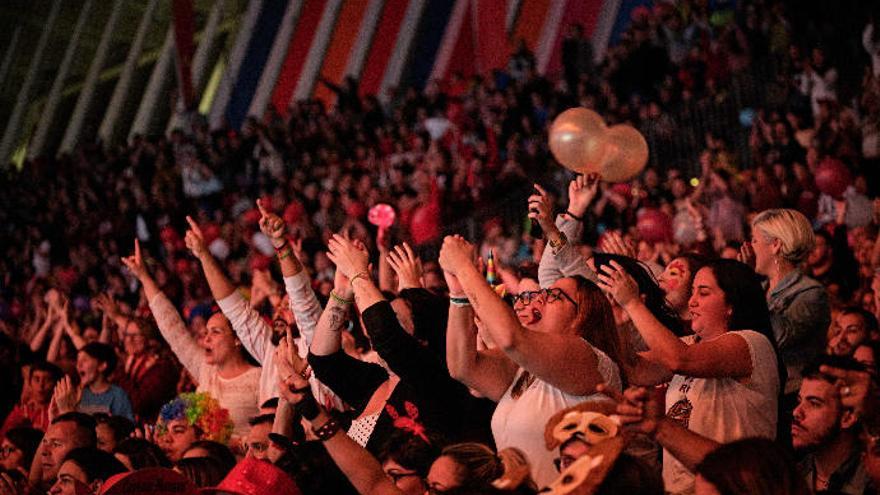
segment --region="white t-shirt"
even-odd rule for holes
[[[220,377],[213,366],[205,366],[201,375],[195,378],[199,381],[197,392],[207,392],[218,400],[219,404],[230,412],[230,417],[234,424],[233,436],[244,438],[250,430],[249,420],[259,414],[259,395],[260,389],[259,385],[261,368],[254,367],[234,378],[228,379]]]
[[[742,380],[731,378],[694,378],[676,374],[671,380],[666,396],[666,414],[692,431],[720,443],[726,443],[743,438],[756,436],[772,439],[776,436],[779,381],[776,355],[770,342],[765,336],[755,331],[745,330],[728,332],[742,337],[747,342],[753,369],[750,377]],[[694,475],[665,449],[663,455],[663,479],[666,492],[675,494],[694,493]],[[694,344],[694,336],[681,338],[688,345]]]
[[[515,447],[525,453],[531,465],[533,478],[540,487],[546,486],[559,476],[552,461],[556,456],[556,452],[545,450],[544,433],[546,422],[557,412],[588,400],[609,400],[607,396],[600,394],[581,396],[570,395],[537,377],[518,399],[511,398],[511,390],[524,371],[521,367],[510,386],[498,403],[492,418],[491,425],[497,449]],[[591,346],[598,358],[598,369],[605,382],[613,389],[620,391],[622,386],[618,366],[603,352]]]

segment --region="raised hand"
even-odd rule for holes
[[[398,291],[410,288],[423,288],[422,279],[423,272],[421,260],[415,256],[411,248],[406,242],[401,245],[395,246],[394,250],[390,251],[387,257],[388,262],[392,269],[397,273],[398,279]]]
[[[347,238],[338,234],[334,234],[328,243],[329,250],[328,255],[329,259],[336,265],[338,271],[341,271],[346,278],[350,279],[356,275],[364,272],[368,272],[369,266],[369,255],[362,243],[354,242]]]
[[[135,238],[134,247],[134,253],[133,255],[121,258],[121,260],[125,265],[139,280],[143,280],[145,277],[149,277],[149,273],[143,260],[139,241]]]
[[[755,254],[750,242],[747,240],[741,244],[739,252],[737,256],[737,260],[743,263],[748,265],[754,269],[755,267]]]
[[[309,389],[308,374],[308,365],[299,355],[297,347],[288,327],[286,336],[282,338],[275,350],[275,361],[277,369],[279,384],[279,393],[288,403],[297,404],[302,400]]]
[[[470,266],[474,266],[475,253],[474,246],[459,235],[446,236],[440,251],[439,260],[440,267],[446,272],[453,275],[457,275],[459,270],[463,267]],[[450,285],[450,293],[453,289]]]
[[[624,308],[629,304],[639,300],[639,295],[638,286],[635,280],[616,262],[611,260],[609,265],[603,265],[597,276],[599,280],[597,285],[604,291],[613,297],[618,304]]]
[[[82,387],[74,386],[70,376],[66,375],[56,384],[50,404],[50,414],[53,418],[69,412],[75,411],[82,398]]]
[[[630,387],[622,394],[608,387],[604,383],[597,386],[597,391],[610,397],[617,403],[616,412],[621,425],[630,431],[634,431],[653,436],[664,417],[664,405],[661,397],[652,390],[644,387]]]
[[[570,183],[568,187],[569,203],[568,212],[581,218],[591,203],[595,198],[597,194],[601,176],[597,173],[591,173],[587,175],[578,174]]]
[[[286,241],[287,227],[283,219],[277,215],[269,211],[259,198],[256,202],[258,208],[262,216],[259,222],[259,226],[262,233],[268,237],[276,249],[281,248]]]
[[[191,216],[187,216],[186,219],[190,227],[185,234],[185,244],[195,257],[200,259],[205,255],[209,253],[205,242],[203,233],[198,225]]]
[[[553,215],[553,206],[550,198],[546,191],[540,186],[534,183],[534,187],[537,193],[532,195],[528,199],[528,206],[529,210],[528,217],[537,221],[545,231],[555,225]]]
[[[601,246],[602,253],[603,252],[625,256],[632,258],[636,258],[637,254],[635,245],[631,242],[626,242],[620,233],[612,231],[605,232]]]
[[[117,317],[120,313],[117,303],[108,293],[102,293],[97,295],[94,301],[93,306],[99,311],[112,318]]]
[[[871,416],[876,413],[880,401],[877,388],[869,372],[865,371],[850,370],[824,365],[819,368],[822,373],[838,378],[835,385],[838,390],[843,407],[851,408],[861,417]]]

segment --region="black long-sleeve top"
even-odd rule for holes
[[[363,311],[362,315],[365,328],[377,353],[387,363],[388,367],[410,386],[425,392],[425,401],[430,403],[430,407],[445,414],[448,422],[454,429],[449,438],[456,441],[478,441],[492,445],[490,421],[495,405],[492,401],[474,398],[465,386],[449,375],[444,356],[439,356],[432,350],[422,345],[402,328],[389,302],[381,301]],[[414,315],[415,333],[420,335],[419,320]]]
[[[377,420],[376,425],[366,445],[367,450],[377,456],[395,428],[389,405],[400,417],[409,415],[407,401],[418,409],[417,421],[431,431],[437,432],[450,441],[472,440],[492,444],[489,422],[494,406],[493,402],[472,398],[466,387],[449,376],[444,363],[430,350],[420,344],[401,327],[388,301],[382,301],[362,311],[363,321],[375,349],[400,379]],[[340,350],[332,354],[320,357],[309,352],[308,360],[317,378],[354,409],[354,416],[360,415],[378,388],[390,377],[381,366],[356,359]]]

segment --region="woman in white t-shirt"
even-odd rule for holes
[[[447,363],[452,376],[486,397],[499,402],[491,422],[497,448],[517,447],[526,454],[531,464],[533,478],[539,486],[546,486],[559,475],[553,464],[554,454],[546,449],[543,436],[545,423],[556,412],[587,400],[603,400],[602,396],[594,393],[596,386],[603,382],[618,390],[622,387],[619,371],[613,357],[596,347],[601,347],[613,355],[619,347],[610,304],[595,284],[580,276],[560,278],[549,288],[522,294],[517,299],[514,311],[499,297],[474,264],[474,247],[459,236],[449,236],[444,241],[439,262],[444,271],[451,294],[447,338]],[[496,348],[483,351],[477,349],[477,333],[474,322],[475,316],[480,320],[487,340],[491,340]]]
[[[778,414],[779,383],[784,383],[784,369],[780,367],[772,337],[766,300],[757,275],[747,265],[731,260],[714,260],[698,271],[693,281],[693,293],[689,302],[694,334],[680,339],[658,322],[639,298],[635,282],[613,262],[599,274],[600,286],[614,297],[627,312],[649,348],[642,356],[669,369],[672,375],[666,395],[666,415],[688,429],[716,442],[725,443],[745,437],[775,438]],[[685,466],[693,464],[691,460],[674,458],[668,450],[664,450],[663,475],[665,489],[671,493],[693,493],[694,474]]]

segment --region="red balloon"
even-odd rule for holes
[[[845,164],[839,160],[834,158],[827,158],[818,165],[814,177],[817,188],[823,193],[836,198],[840,197],[845,191],[852,181],[851,174]]]
[[[647,242],[663,242],[671,240],[673,235],[672,220],[666,213],[654,208],[646,208],[639,211],[636,227],[641,239]]]

